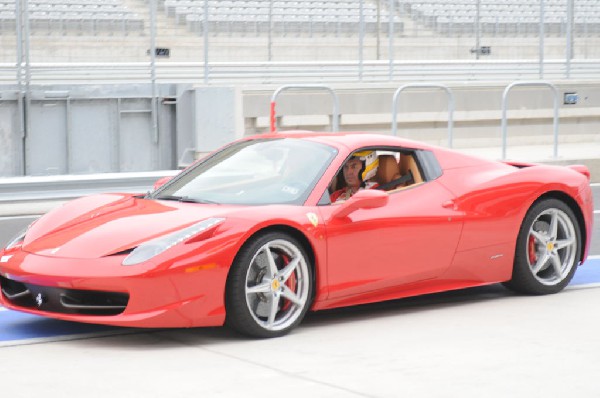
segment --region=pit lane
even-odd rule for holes
[[[457,396],[528,397],[597,396],[596,374],[600,364],[597,354],[600,350],[600,315],[596,308],[600,292],[600,185],[593,187],[596,201],[591,256],[565,291],[556,295],[536,297],[520,296],[495,285],[309,314],[301,326],[288,336],[273,340],[253,340],[240,337],[225,328],[162,330],[145,330],[109,327],[66,322],[0,309],[0,378],[5,381],[0,388],[1,394],[12,397],[84,395],[89,397],[122,396],[264,396],[267,386],[285,386],[285,397],[442,397]],[[0,244],[4,243],[37,216],[0,218]]]
[[[93,325],[61,321],[8,310],[0,306],[0,347],[45,342],[132,333],[143,333],[138,329],[133,329]],[[589,287],[600,287],[600,184],[592,184],[592,188],[595,202],[594,219],[594,226],[590,256],[585,265],[578,269],[572,281],[567,289],[579,289]],[[6,217],[0,217],[0,244],[3,245],[35,219],[39,217],[38,215],[27,215],[29,216]]]
[[[142,329],[125,328],[86,324],[56,320],[29,314],[8,310],[0,306],[0,347],[46,342],[107,336],[122,334],[145,333],[146,331]],[[567,289],[576,289],[596,287],[600,288],[600,254],[589,258],[585,265],[579,268]],[[468,294],[468,290],[456,294],[462,295]],[[507,290],[505,296],[513,296]],[[485,291],[486,287],[481,287],[479,291]],[[452,295],[451,291],[442,295]],[[427,298],[422,299],[426,302]]]

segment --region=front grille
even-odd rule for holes
[[[19,282],[0,276],[0,286],[2,294],[8,302],[18,307],[33,308],[49,312],[68,314],[95,315],[117,315],[124,311],[128,303],[129,297],[128,293],[84,290],[67,289],[43,286]]]
[[[35,302],[32,298],[31,293],[23,283],[17,282],[0,276],[0,285],[1,291],[4,297],[10,302],[14,304],[19,306],[30,307],[35,306]]]

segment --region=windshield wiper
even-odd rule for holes
[[[217,204],[219,203],[213,201],[202,199],[192,198],[188,196],[166,195],[164,196],[159,196],[154,199],[161,200],[169,200],[182,202],[187,203],[196,203],[213,204]]]
[[[183,198],[180,196],[170,195],[166,195],[164,196],[157,196],[153,199],[162,200],[166,200],[179,201]]]
[[[148,199],[152,196],[151,195],[150,191],[148,191],[144,194],[140,194],[132,196],[137,199]]]
[[[212,204],[220,204],[217,202],[205,199],[193,198],[188,197],[184,197],[180,200],[181,202],[192,203]]]

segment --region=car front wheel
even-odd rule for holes
[[[279,232],[270,232],[252,239],[244,245],[236,257],[228,279],[226,291],[226,323],[234,329],[244,334],[257,337],[276,337],[286,334],[299,324],[310,306],[312,295],[312,275],[308,257],[301,244],[295,239],[287,234]]]
[[[572,210],[563,202],[556,199],[547,199],[537,202],[527,213],[518,235],[512,279],[504,284],[509,288],[520,293],[533,294],[546,294],[559,292],[568,284],[573,277],[581,256],[581,235],[578,222]]]

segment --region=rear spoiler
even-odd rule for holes
[[[587,166],[579,164],[575,164],[577,165],[572,165],[566,166],[569,168],[574,170],[587,177],[588,181],[588,183],[591,179],[591,174]]]
[[[570,165],[564,166],[584,175],[590,182],[591,179],[591,174],[587,166],[580,164],[576,164],[574,165]],[[524,162],[508,161],[504,161],[505,164],[519,168],[523,168],[535,166],[540,164]]]

